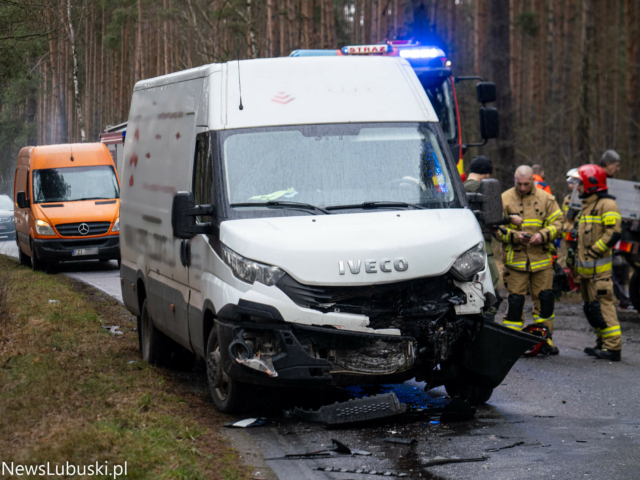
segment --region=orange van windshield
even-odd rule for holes
[[[34,203],[60,202],[119,198],[119,186],[114,169],[110,166],[87,166],[83,167],[72,167],[53,169],[41,169],[33,171],[33,195]]]

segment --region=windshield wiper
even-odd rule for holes
[[[98,200],[110,200],[115,198],[101,197],[87,197],[85,198],[81,198],[73,200],[74,201],[81,201]]]
[[[234,208],[237,207],[269,207],[273,206],[278,207],[295,207],[299,208],[319,211],[325,214],[332,214],[328,210],[317,206],[305,203],[296,202],[288,201],[266,201],[268,202],[238,203],[230,204],[230,207]]]
[[[364,202],[360,204],[328,206],[327,210],[349,209],[366,208],[406,208],[425,209],[425,207],[420,205],[403,202],[385,201],[371,201],[369,202]]]

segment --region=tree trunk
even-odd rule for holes
[[[580,113],[578,129],[578,154],[581,164],[592,163],[591,132],[591,116],[593,112],[591,110],[591,79],[593,76],[591,69],[591,47],[593,43],[594,30],[591,0],[584,0],[583,7],[583,39],[584,45],[582,53],[582,65],[580,105]]]
[[[500,115],[500,136],[497,142],[497,177],[501,182],[504,189],[511,186],[516,165],[513,126],[512,95],[510,81],[510,9],[509,0],[492,0],[489,4],[488,15],[490,24],[488,49],[491,69],[492,73],[491,78],[495,82],[498,94],[497,105]]]
[[[640,29],[638,25],[640,21],[638,10],[637,0],[625,0],[626,53],[626,106],[628,117],[628,163],[634,165],[640,157],[638,150],[639,142],[640,112],[638,108],[638,96],[640,93],[638,73],[640,60],[639,56],[640,52]]]
[[[486,71],[486,64],[485,60],[487,49],[487,14],[488,8],[487,4],[488,0],[475,0],[475,27],[474,32],[475,44],[474,69],[477,75],[484,76]],[[508,9],[509,9],[509,2],[505,2]]]
[[[137,0],[137,36],[136,41],[135,64],[135,82],[139,81],[142,77],[143,73],[142,72],[142,22],[143,18],[142,13],[142,0]]]

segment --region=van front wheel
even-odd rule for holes
[[[207,376],[209,393],[217,410],[224,413],[238,413],[243,410],[248,386],[230,378],[223,370],[216,326],[214,325],[210,332],[207,344],[206,359]]]
[[[46,266],[45,262],[39,259],[34,248],[33,243],[32,241],[30,244],[31,256],[31,260],[30,262],[32,270],[35,271],[43,270],[47,267]]]

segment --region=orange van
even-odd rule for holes
[[[16,241],[21,263],[31,265],[33,269],[40,269],[50,263],[62,261],[96,259],[103,260],[120,259],[119,236],[119,224],[120,190],[119,179],[111,156],[107,147],[100,143],[69,144],[33,147],[25,147],[20,151],[15,172],[14,188]]]

